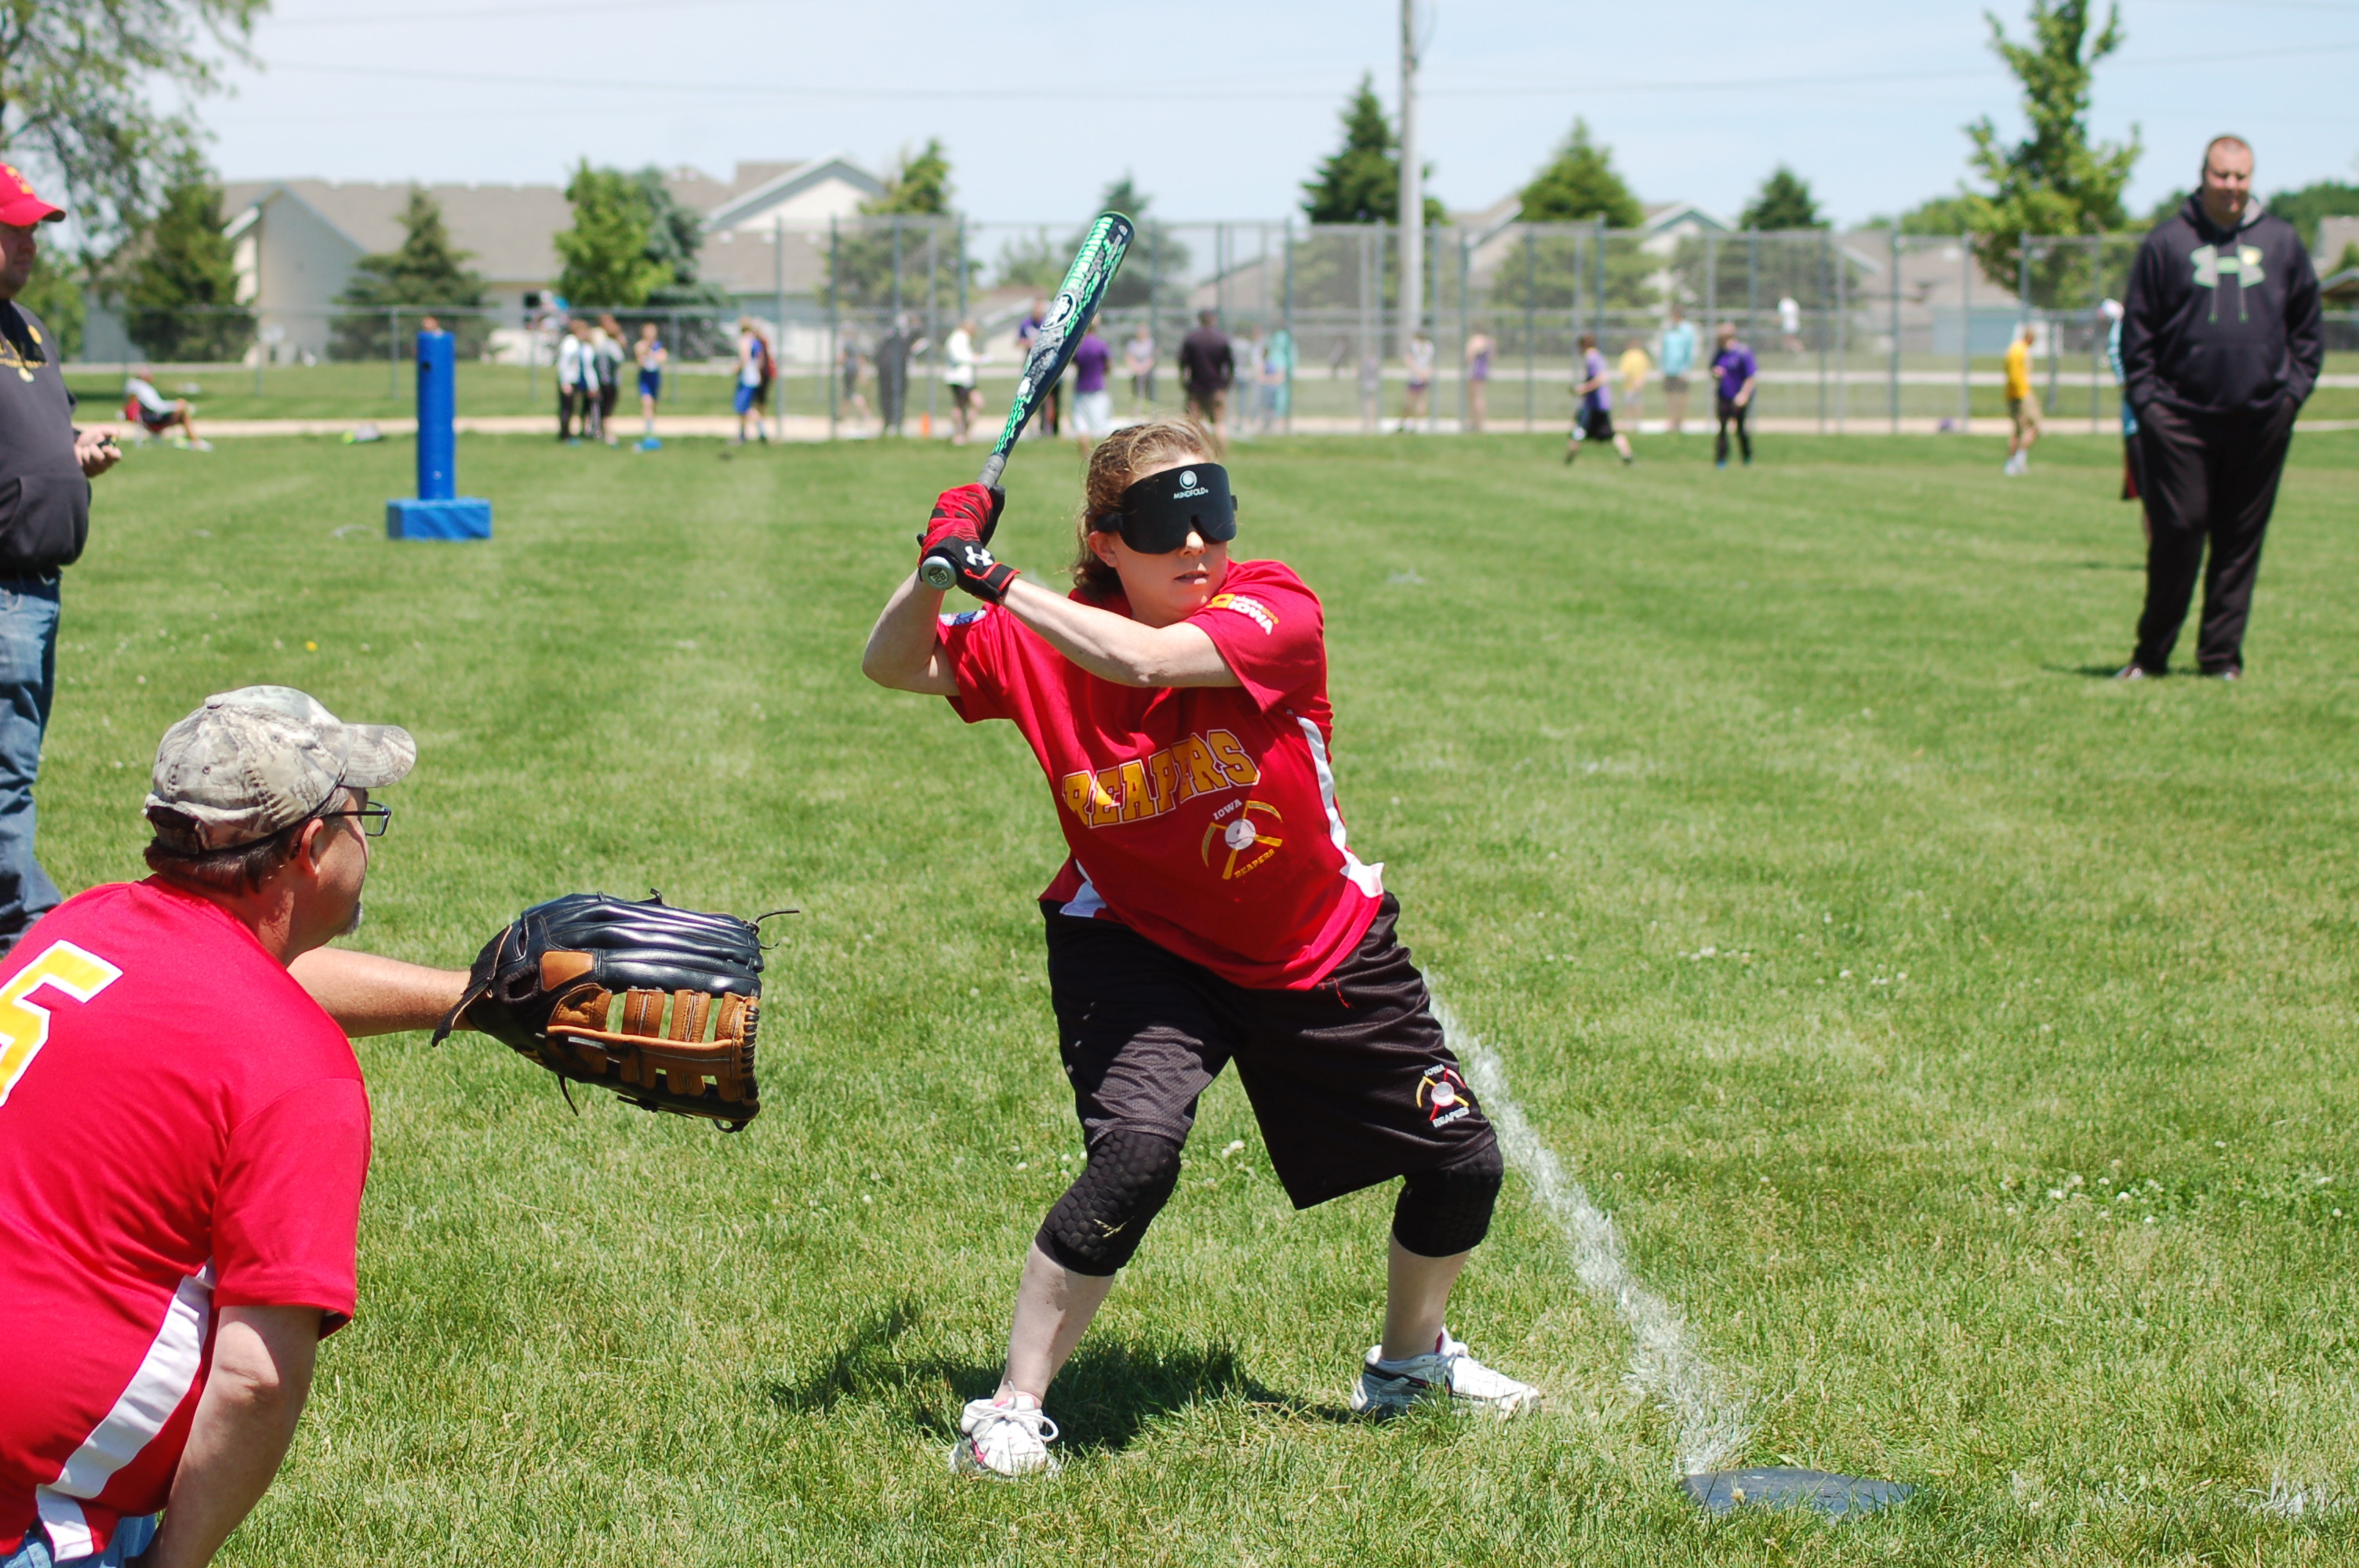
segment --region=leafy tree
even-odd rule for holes
[[[704,236],[702,215],[677,200],[658,167],[650,166],[631,176],[648,217],[646,258],[667,270],[668,279],[651,288],[644,304],[675,308],[705,306],[725,310],[731,302],[725,289],[700,278],[700,254]]]
[[[1375,92],[1372,75],[1365,75],[1343,113],[1343,142],[1339,150],[1322,161],[1316,178],[1304,184],[1304,209],[1311,223],[1397,223],[1400,201],[1400,173],[1397,137]],[[1430,195],[1424,200],[1425,222],[1430,226],[1447,223],[1446,208]]]
[[[1739,225],[1741,229],[1777,232],[1815,229],[1828,226],[1807,182],[1782,162],[1768,176],[1740,216]]]
[[[266,0],[12,0],[0,12],[0,151],[58,178],[79,229],[96,249],[111,250],[138,231],[184,180],[201,138],[186,103],[220,89],[223,68],[250,59],[246,47],[254,20],[267,8]]]
[[[2267,199],[2267,210],[2293,224],[2306,244],[2315,246],[2319,240],[2319,225],[2324,218],[2359,215],[2359,185],[2322,179],[2295,190],[2277,192]]]
[[[2347,242],[2339,259],[2331,265],[2318,269],[2322,276],[2332,276],[2348,270],[2359,269],[2359,242]]]
[[[1965,127],[1975,146],[1969,163],[1993,189],[1966,194],[1976,255],[1988,277],[2011,290],[2017,285],[2021,235],[2097,235],[2120,229],[2126,220],[2122,195],[2142,149],[2135,127],[2128,144],[2092,144],[2088,124],[2093,68],[2124,43],[2117,5],[2109,5],[2104,24],[2092,38],[2090,0],[2031,0],[2029,42],[2013,43],[1996,16],[1986,13],[1992,46],[2019,82],[2030,135],[2017,143],[2005,144],[1988,116]],[[2034,273],[2036,298],[2085,297],[2089,285],[2081,252],[2049,252]]]
[[[408,352],[421,315],[430,310],[452,313],[440,324],[455,335],[455,349],[463,358],[479,355],[489,336],[490,322],[475,313],[483,308],[483,279],[465,265],[472,254],[455,248],[438,202],[424,189],[413,188],[400,219],[406,236],[395,251],[362,257],[337,301],[351,312],[335,319],[330,357],[348,360],[385,358],[389,352]],[[397,345],[388,341],[394,333],[401,335]]]
[[[577,306],[625,308],[641,305],[652,290],[674,280],[672,267],[650,254],[656,218],[636,179],[620,170],[592,168],[583,158],[565,190],[572,210],[573,226],[554,235],[553,243],[563,265],[556,287],[560,294]]]
[[[1933,197],[1902,214],[1897,222],[1898,232],[1904,235],[1934,236],[1962,236],[1970,232],[1971,211],[1966,198],[1960,196]]]
[[[930,139],[916,154],[903,153],[883,193],[862,203],[863,220],[841,227],[838,239],[839,302],[853,308],[921,309],[930,298],[937,315],[955,308],[959,274],[958,222],[952,206],[951,166],[939,139]]]
[[[1018,236],[1004,242],[995,268],[996,281],[1003,286],[1016,286],[1046,291],[1060,281],[1071,251],[1060,254],[1045,227],[1028,235]]]
[[[237,306],[233,247],[223,233],[222,190],[192,159],[183,160],[178,177],[164,195],[159,213],[125,252],[121,296],[128,334],[148,358],[172,362],[222,361],[241,357],[253,340],[254,318]]]
[[[1520,218],[1527,222],[1588,222],[1602,215],[1608,229],[1636,229],[1644,222],[1640,202],[1611,163],[1611,148],[1593,143],[1585,120],[1577,118],[1564,144],[1552,159],[1520,193]]]
[[[16,297],[16,302],[38,317],[48,329],[57,358],[75,358],[81,351],[87,318],[86,289],[88,283],[82,258],[69,250],[44,245],[31,279]]]

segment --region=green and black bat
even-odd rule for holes
[[[1134,232],[1134,222],[1125,214],[1109,211],[1094,220],[1033,340],[1002,434],[982,469],[977,482],[988,488],[998,481],[1013,448],[1042,400],[1063,374],[1125,256]],[[935,554],[920,564],[919,579],[929,587],[945,591],[956,584],[956,570],[949,559]]]

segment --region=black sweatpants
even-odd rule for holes
[[[2197,648],[2197,665],[2207,675],[2242,670],[2241,649],[2264,538],[2277,493],[2298,406],[2288,400],[2274,410],[2257,415],[2197,415],[2154,404],[2139,410],[2140,482],[2150,529],[2147,590],[2134,661],[2150,674],[2163,674],[2190,604],[2199,569],[2204,580],[2204,600]]]
[[[1715,463],[1725,464],[1729,454],[1729,435],[1733,425],[1745,463],[1752,461],[1752,445],[1746,423],[1751,403],[1738,404],[1733,398],[1723,396],[1716,400],[1718,428],[1715,439]]]

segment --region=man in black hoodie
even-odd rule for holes
[[[2120,679],[2162,676],[2188,610],[2199,568],[2206,583],[2196,658],[2201,673],[2234,680],[2242,672],[2241,647],[2257,566],[2296,413],[2313,388],[2323,362],[2323,338],[2318,278],[2294,226],[2264,211],[2250,192],[2255,155],[2242,139],[2223,135],[2206,146],[2198,192],[2145,239],[2133,265],[2122,331],[2124,394],[2136,417],[2151,533],[2146,599],[2135,652]]]
[[[57,342],[38,318],[16,301],[36,268],[41,225],[63,219],[64,211],[40,199],[16,168],[0,162],[0,954],[5,954],[30,925],[60,901],[60,892],[36,860],[34,788],[54,691],[60,569],[78,559],[87,537],[92,479],[113,466],[122,454],[106,429],[76,430],[71,416],[74,401],[62,378]]]

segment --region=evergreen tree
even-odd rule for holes
[[[330,357],[347,360],[385,358],[389,352],[408,352],[422,315],[429,311],[446,312],[439,324],[454,334],[460,357],[478,356],[489,336],[490,323],[478,313],[484,307],[483,279],[465,265],[472,254],[454,246],[439,203],[422,189],[413,188],[401,217],[405,238],[395,251],[363,256],[336,301],[350,312],[335,319]]]
[[[1772,232],[1815,229],[1827,226],[1807,182],[1781,162],[1764,182],[1739,219],[1739,228]]]
[[[1373,89],[1373,76],[1365,75],[1343,113],[1343,145],[1321,164],[1317,178],[1304,185],[1304,209],[1311,223],[1397,223],[1400,201],[1400,173],[1397,137]],[[1445,224],[1448,221],[1443,203],[1430,196],[1423,200],[1427,225]]]
[[[575,308],[627,308],[642,304],[652,290],[674,280],[672,267],[650,254],[656,219],[636,179],[618,170],[593,168],[582,159],[565,190],[572,210],[573,226],[552,236],[563,266],[556,288]]]
[[[862,211],[870,215],[946,216],[951,212],[951,168],[946,154],[939,139],[932,138],[914,156],[904,153],[885,193],[862,204]]]
[[[1568,137],[1553,159],[1521,192],[1519,219],[1527,222],[1587,222],[1602,215],[1608,229],[1636,229],[1644,221],[1638,200],[1611,164],[1611,147],[1593,144],[1585,120],[1577,118]]]
[[[2019,142],[2005,145],[1987,116],[1965,127],[1975,147],[1969,163],[1992,189],[1967,195],[1977,257],[1989,278],[2012,290],[2017,285],[2021,235],[2092,235],[2115,232],[2126,222],[2122,196],[2142,147],[2134,129],[2128,144],[2092,144],[2088,124],[2093,68],[2125,41],[2116,5],[2109,5],[2104,25],[2092,38],[2090,0],[2031,0],[2029,42],[2011,42],[1997,16],[1985,15],[1992,32],[1991,46],[2019,82],[2029,135]],[[2086,298],[2089,278],[2082,252],[2049,252],[2033,275],[2037,297]]]
[[[146,357],[168,362],[212,362],[240,358],[253,341],[254,317],[237,307],[233,247],[223,232],[222,192],[199,164],[187,159],[166,191],[158,216],[132,245],[122,294],[127,331]]]
[[[1152,298],[1167,309],[1185,305],[1190,250],[1164,223],[1151,216],[1152,197],[1138,189],[1132,176],[1128,173],[1107,186],[1101,198],[1098,210],[1121,211],[1133,219],[1136,232],[1123,267],[1108,287],[1103,307],[1128,308],[1147,306]],[[1083,234],[1077,232],[1066,251],[1067,260],[1077,250]]]

